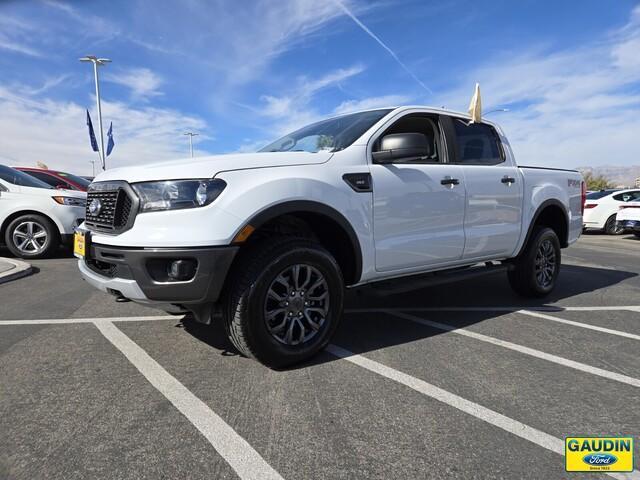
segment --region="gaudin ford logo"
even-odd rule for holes
[[[594,471],[625,472],[633,472],[633,437],[567,437],[565,441],[565,467],[567,471],[581,472]]]
[[[583,459],[583,462],[589,465],[612,465],[617,462],[617,456],[610,454],[592,454],[585,455]]]
[[[91,215],[95,216],[99,215],[100,211],[101,211],[102,205],[100,200],[96,198],[93,198],[89,204],[88,210]]]

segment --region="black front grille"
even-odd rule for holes
[[[112,182],[110,183],[99,183],[90,185],[87,195],[87,204],[85,217],[85,224],[92,230],[117,233],[124,230],[130,228],[137,203],[136,199],[132,197],[133,193],[128,185],[123,182]],[[91,212],[96,204],[96,200],[99,201],[99,208]]]

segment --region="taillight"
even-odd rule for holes
[[[584,212],[584,209],[589,209],[594,208],[598,205],[596,204],[584,204],[583,209]]]
[[[581,183],[581,196],[582,202],[581,201],[582,208],[581,212],[582,216],[586,207],[586,184],[583,180]],[[594,204],[592,207],[587,207],[589,208],[593,208]]]

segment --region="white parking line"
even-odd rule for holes
[[[570,306],[566,307],[558,306],[541,306],[537,307],[515,306],[480,306],[458,307],[429,307],[375,308],[364,308],[346,309],[344,313],[366,313],[404,311],[427,312],[514,312],[523,310],[530,311],[551,312],[574,311],[627,311],[640,312],[640,306],[596,306],[584,307]]]
[[[95,321],[95,325],[110,342],[123,353],[126,357],[158,391],[162,393],[206,438],[218,453],[222,456],[238,475],[242,479],[253,479],[257,480],[272,479],[282,480],[281,476],[254,450],[248,442],[237,433],[220,417],[154,360],[141,348],[112,323],[103,321]]]
[[[108,322],[127,322],[150,321],[170,320],[173,319],[177,321],[182,320],[183,316],[177,316],[162,315],[158,316],[121,317],[89,318],[78,318],[56,319],[43,319],[21,320],[0,320],[0,325],[29,325],[52,324],[68,324],[85,323]]]
[[[327,351],[336,356],[382,376],[406,386],[418,392],[475,417],[481,420],[560,455],[564,456],[564,441],[506,416],[414,377],[370,359],[332,344],[327,347]],[[629,473],[606,473],[614,478],[621,479],[640,479],[640,472],[636,470]]]
[[[393,311],[389,311],[388,313],[400,318],[431,327],[461,335],[492,344],[515,351],[577,370],[620,382],[636,387],[640,387],[640,380],[632,377],[598,368],[524,346],[499,339],[461,328],[450,325],[432,321],[401,312]]]
[[[520,310],[514,313],[517,313],[561,323],[582,328],[601,332],[628,338],[636,340],[640,340],[640,335],[638,335],[620,331],[583,323],[564,319],[546,314],[539,313],[539,312],[523,310]]]

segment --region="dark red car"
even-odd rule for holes
[[[79,176],[55,170],[26,167],[12,167],[18,170],[24,172],[54,187],[54,188],[71,190],[86,191],[88,186],[91,182],[88,180]]]

